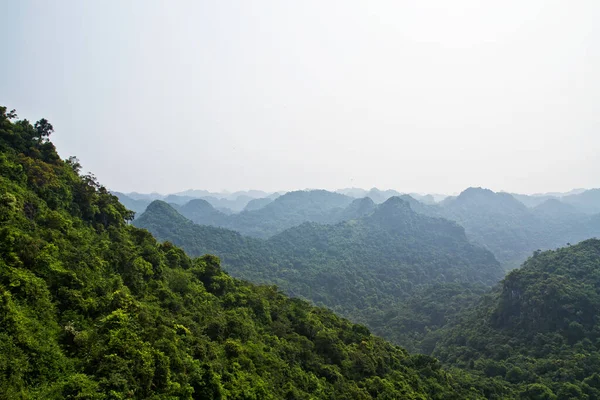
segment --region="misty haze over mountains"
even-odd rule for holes
[[[506,269],[516,268],[535,250],[549,249],[580,241],[589,237],[600,236],[600,189],[576,189],[569,192],[529,195],[503,193],[480,188],[468,188],[457,196],[409,194],[402,194],[394,190],[347,188],[333,192],[322,190],[311,190],[282,193],[269,193],[256,190],[232,193],[215,193],[199,190],[193,190],[167,195],[133,193],[129,194],[115,193],[121,201],[140,216],[152,201],[160,200],[169,204],[180,214],[195,223],[229,229],[248,236],[266,239],[305,222],[324,224],[334,224],[368,215],[379,205],[394,197],[402,198],[416,213],[453,221],[465,228],[468,239],[490,250]]]
[[[252,200],[258,200],[249,207],[256,210],[256,204],[265,205],[270,201],[287,192],[267,192],[260,190],[254,190],[230,192],[212,192],[205,190],[191,189],[164,195],[159,193],[113,192],[122,200],[133,206],[132,210],[139,212],[153,200],[162,200],[181,205],[193,199],[205,199],[214,207],[226,213],[243,211]],[[392,189],[382,190],[375,188],[368,190],[360,188],[344,188],[333,191],[355,198],[369,197],[376,203],[382,203],[390,197],[407,194],[425,204],[433,204],[438,203],[448,197],[456,196],[436,193],[431,194],[411,193],[402,193]],[[581,188],[563,192],[538,193],[529,195],[514,193],[509,193],[514,197],[528,207],[534,207],[550,199],[559,199],[566,198],[566,203],[577,201],[574,197],[588,191],[593,193],[595,189],[586,189]],[[316,189],[306,189],[302,191],[310,191]]]

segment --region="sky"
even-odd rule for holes
[[[472,185],[526,194],[600,186],[600,21],[599,1],[388,1],[321,0],[107,1],[0,1],[0,29],[3,55],[0,64],[0,103],[32,122],[46,117],[56,128],[52,138],[62,158],[73,155],[110,190],[170,193],[193,188],[214,191],[256,189],[275,191],[314,188],[374,187],[424,193],[456,193]]]

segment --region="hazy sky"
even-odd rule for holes
[[[0,30],[2,37],[0,104],[16,109],[20,117],[35,120],[46,116],[55,127],[53,140],[63,158],[76,154],[86,171],[92,171],[104,185],[113,190],[173,192],[191,188],[214,190],[374,187],[421,192],[457,192],[471,185],[526,193],[600,187],[600,1],[331,1],[90,1],[1,1]]]

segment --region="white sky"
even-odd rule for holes
[[[454,193],[470,186],[529,193],[600,186],[600,2],[596,1],[303,1],[43,1],[1,2],[0,31],[3,37],[0,88],[0,102],[32,121],[46,116],[55,127],[54,141],[62,157],[78,155],[86,171],[93,171],[103,184],[113,190],[166,193],[192,188],[215,190],[365,187],[393,188],[402,191]]]

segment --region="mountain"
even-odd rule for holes
[[[262,208],[273,201],[273,199],[269,198],[256,198],[258,199],[253,199],[248,202],[243,211],[254,211]]]
[[[269,197],[272,194],[270,193],[259,190],[237,191],[232,193],[226,192],[211,192],[206,190],[188,189],[188,190],[176,193],[174,195],[191,197],[193,198],[216,197],[214,198],[234,200],[238,197],[243,196],[248,197],[252,199],[257,198]]]
[[[352,197],[357,198],[363,198],[367,196],[368,191],[364,189],[360,188],[356,188],[352,187],[353,188],[347,188],[339,189],[334,192],[342,194]]]
[[[183,205],[175,207],[182,215],[196,223],[231,229],[249,236],[267,238],[286,229],[304,222],[311,222],[332,223],[359,217],[370,210],[371,200],[355,200],[346,196],[330,192],[318,190],[290,192],[273,200],[267,198],[251,200],[252,204],[248,209],[236,214],[227,214],[216,209],[204,199],[194,199]]]
[[[380,204],[392,197],[401,195],[402,194],[394,190],[383,190],[383,191],[376,188],[373,188],[368,191],[364,197],[368,197],[372,199],[375,203]]]
[[[324,219],[324,222],[333,223],[350,220],[362,217],[374,211],[376,207],[375,203],[370,199],[370,198],[366,197],[353,200],[346,208],[335,210],[338,212],[333,212],[328,218]]]
[[[426,215],[432,217],[443,218],[444,214],[443,209],[436,204],[427,204],[420,201],[416,199],[410,195],[401,195],[400,198],[405,201],[410,205],[411,209],[420,214]]]
[[[221,270],[217,257],[207,255],[193,260],[171,243],[158,243],[148,232],[128,224],[134,215],[90,175],[79,175],[80,166],[75,157],[63,162],[48,137],[53,127],[44,119],[33,126],[26,121],[10,122],[13,114],[0,107],[0,398],[9,399],[358,399],[385,398],[440,399],[485,398],[466,381],[465,374],[450,375],[434,358],[411,354],[370,334],[369,330],[298,299],[289,299],[271,286],[257,286],[232,278]],[[176,225],[179,218],[176,211],[165,202],[152,202],[145,214],[160,211]]]
[[[193,199],[178,208],[179,213],[185,216],[185,217],[198,224],[220,226],[227,220],[228,216],[224,213],[216,209],[207,201],[203,199]]]
[[[168,203],[174,203],[180,205],[186,204],[188,202],[195,199],[195,197],[170,194],[163,198],[162,200]]]
[[[564,202],[573,206],[582,212],[589,214],[596,214],[600,213],[600,189],[591,189],[578,194],[574,194],[566,196],[561,199]]]
[[[432,218],[413,212],[408,203],[397,197],[393,197],[377,207],[368,199],[355,200],[352,204],[354,208],[373,211],[357,218],[331,225],[312,223],[305,223],[288,229],[266,240],[260,240],[242,236],[237,232],[196,225],[180,216],[174,218],[176,211],[164,203],[156,202],[160,207],[149,206],[147,211],[134,222],[137,226],[148,229],[160,240],[167,240],[183,247],[188,254],[195,256],[211,252],[221,257],[225,269],[234,276],[258,283],[275,284],[289,294],[307,299],[318,305],[324,305],[356,321],[367,324],[378,333],[385,332],[388,339],[417,349],[418,343],[414,332],[392,331],[383,316],[401,307],[416,289],[436,284],[461,283],[489,286],[501,279],[503,272],[491,253],[468,242],[463,229],[455,223],[439,218]]]
[[[395,196],[399,196],[402,194],[392,189],[386,190],[380,190],[376,188],[373,188],[368,191],[364,189],[358,188],[345,188],[336,190],[337,193],[343,194],[351,197],[358,198],[363,198],[368,197],[373,200],[377,204],[382,203],[391,197]]]
[[[512,196],[526,206],[530,208],[538,206],[548,200],[554,200],[554,199],[558,200],[560,196],[550,195],[527,195],[521,194],[511,193]]]
[[[568,192],[559,192],[541,193],[530,195],[519,194],[515,193],[511,193],[512,196],[527,206],[532,208],[537,206],[541,204],[547,200],[555,199],[560,200],[567,200],[568,198],[575,199],[579,198],[578,194],[579,195],[587,191],[589,191],[585,189],[574,189]],[[597,204],[597,196],[595,200],[591,199],[593,204]],[[592,211],[592,213],[596,213],[600,212],[600,211]],[[597,206],[594,210],[598,210]]]
[[[231,210],[231,213],[237,213],[243,210],[246,206],[253,198],[249,196],[244,195],[240,195],[233,198],[224,198],[213,196],[204,196],[200,198],[205,200],[211,204],[214,207],[218,209],[226,209]]]
[[[132,199],[137,200],[146,200],[150,202],[156,200],[161,200],[165,198],[165,196],[161,194],[154,192],[148,194],[144,193],[132,192],[128,192],[130,193],[125,193],[125,195]]]
[[[128,209],[135,212],[137,216],[138,215],[144,212],[149,204],[151,203],[151,200],[145,199],[135,199],[124,194],[119,192],[110,192],[118,198],[121,203]]]
[[[541,222],[531,214],[526,206],[507,193],[495,193],[488,189],[476,188],[468,188],[456,197],[448,198],[441,202],[444,215],[464,226],[467,233],[474,240],[488,247],[502,263],[517,263],[533,250],[539,248],[542,244],[537,234],[541,229]]]
[[[422,203],[429,205],[433,205],[437,203],[436,198],[431,194],[422,195],[417,193],[410,193],[409,195],[417,200]]]
[[[543,219],[564,220],[568,220],[584,216],[574,206],[555,198],[551,198],[534,207],[532,211],[534,215],[536,215]]]
[[[231,216],[227,223],[221,226],[235,230],[246,235],[262,238],[267,238],[286,229],[300,224],[304,222],[325,222],[330,220],[333,213],[339,213],[354,200],[347,196],[322,190],[312,190],[310,191],[301,191],[289,192],[277,198],[270,203],[259,209],[251,211],[246,211]]]
[[[550,249],[600,235],[600,227],[597,222],[598,218],[578,212],[577,207],[565,202],[563,197],[561,200],[551,198],[530,209],[508,193],[496,193],[488,189],[476,188],[468,188],[456,197],[449,197],[440,203],[440,208],[425,208],[423,212],[430,215],[433,210],[439,210],[441,216],[455,221],[464,227],[469,238],[491,250],[499,261],[509,269],[515,268],[526,259],[531,252],[540,249]]]
[[[446,363],[466,368],[483,377],[506,380],[517,386],[520,398],[573,399],[600,399],[600,349],[597,344],[600,337],[600,321],[597,316],[600,305],[600,240],[591,239],[574,246],[569,246],[553,251],[537,252],[520,268],[511,272],[493,292],[481,299],[478,305],[463,315],[460,321],[444,331],[433,354]]]

